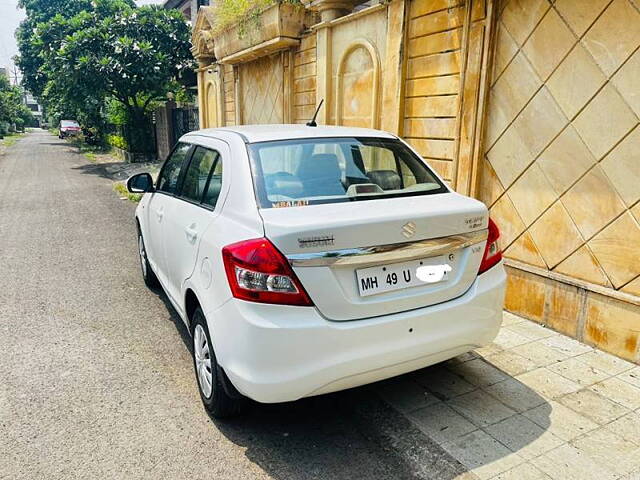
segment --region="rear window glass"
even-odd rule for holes
[[[371,138],[324,138],[253,143],[249,146],[256,192],[260,208],[274,208],[354,201],[405,196],[413,196],[448,192],[447,188],[433,173],[421,158],[417,156],[400,141],[391,139]]]

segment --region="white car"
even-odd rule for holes
[[[493,341],[501,323],[506,276],[498,243],[499,232],[482,202],[452,192],[412,148],[396,136],[381,131],[355,128],[288,125],[264,125],[202,130],[184,135],[164,164],[155,185],[148,173],[130,177],[127,188],[134,193],[145,193],[136,211],[140,259],[145,282],[152,287],[158,281],[192,334],[195,372],[202,400],[208,412],[221,417],[237,413],[245,396],[264,403],[289,401],[366,384],[438,363]]]

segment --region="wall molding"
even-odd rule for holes
[[[634,305],[640,306],[640,297],[595,284],[576,278],[530,265],[510,258],[505,258],[504,262],[506,266],[562,283],[618,300]]]
[[[372,108],[370,124],[370,128],[377,129],[379,122],[380,93],[379,95],[380,77],[380,59],[377,51],[374,45],[368,39],[360,38],[351,42],[343,52],[338,64],[336,75],[336,99],[335,103],[336,107],[336,124],[342,125],[342,109],[344,101],[343,90],[343,81],[344,69],[346,61],[353,52],[360,48],[364,48],[370,56],[373,64],[373,83],[371,96],[372,98]]]

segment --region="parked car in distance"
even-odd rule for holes
[[[392,134],[370,129],[289,125],[262,125],[202,130],[184,135],[162,167],[155,185],[148,173],[134,175],[127,183],[130,192],[144,194],[135,213],[142,275],[148,286],[160,284],[192,335],[194,368],[202,402],[210,413],[221,418],[239,412],[244,396],[265,403],[289,401],[358,386],[432,365],[492,342],[501,324],[506,275],[498,242],[499,231],[482,202],[454,193],[410,146]]]
[[[75,136],[79,134],[81,130],[80,124],[74,120],[61,120],[59,127],[59,138],[63,139],[69,136]]]

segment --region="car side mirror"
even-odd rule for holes
[[[146,173],[142,173],[134,175],[127,180],[127,188],[130,193],[137,193],[137,194],[149,192],[153,192],[154,190],[153,180],[150,174],[145,172]]]

